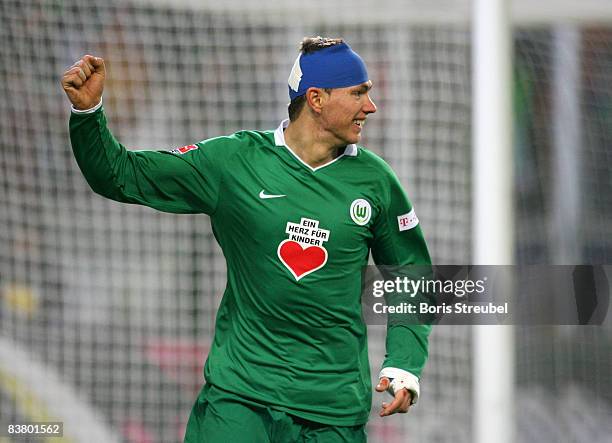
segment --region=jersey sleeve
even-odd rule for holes
[[[391,266],[401,272],[398,266],[423,265],[416,268],[421,273],[431,265],[431,260],[423,234],[414,210],[397,177],[389,167],[385,165],[387,169],[382,187],[383,193],[378,214],[373,226],[372,256],[377,265]],[[419,377],[427,360],[428,352],[428,338],[431,328],[430,324],[421,324],[402,314],[388,315],[386,345],[386,354],[382,368],[400,368]],[[399,303],[403,300],[387,300],[387,304]],[[405,294],[394,294],[389,297],[406,297]],[[406,301],[414,302],[414,299]]]
[[[216,209],[221,182],[228,156],[240,145],[239,140],[228,137],[215,138],[169,152],[148,150],[138,151],[130,151],[118,142],[108,128],[102,107],[94,112],[87,114],[78,114],[72,113],[69,126],[72,147],[77,163],[93,191],[105,197],[121,202],[139,204],[166,212],[177,213],[201,213],[212,214]]]

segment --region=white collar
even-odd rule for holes
[[[275,131],[274,134],[275,145],[277,146],[286,148],[294,157],[311,170],[315,171],[321,168],[328,166],[340,158],[344,156],[357,156],[358,150],[356,144],[351,144],[347,145],[343,153],[334,159],[327,163],[318,167],[314,168],[306,163],[286,144],[284,134],[284,130],[289,124],[289,119],[283,120]]]

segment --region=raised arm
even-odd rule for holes
[[[129,151],[116,140],[108,128],[101,102],[106,73],[104,59],[86,54],[63,74],[61,84],[72,105],[70,124],[70,138],[76,160],[87,181],[95,192],[103,196],[117,201],[145,205],[165,212],[182,213],[213,213],[216,207],[220,178],[223,172],[224,158],[231,149],[227,149],[228,143],[234,146],[239,142],[228,137],[209,140],[192,145],[187,148],[171,151]]]

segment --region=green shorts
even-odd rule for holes
[[[354,426],[337,426],[321,424],[298,418],[282,411],[275,410],[268,407],[250,402],[246,403],[240,402],[234,395],[207,384],[202,390],[192,409],[187,426],[184,442],[191,443],[366,443],[367,439],[365,428],[365,424]]]

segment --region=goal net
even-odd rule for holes
[[[287,78],[303,35],[343,36],[368,64],[378,111],[368,122],[362,144],[385,158],[397,172],[415,206],[436,264],[470,264],[471,255],[471,39],[468,1],[296,2],[270,1],[255,5],[243,0],[216,2],[137,0],[101,2],[39,0],[7,1],[0,3],[0,235],[0,425],[36,421],[63,421],[65,435],[73,441],[181,442],[189,410],[203,382],[202,367],[213,336],[215,312],[225,285],[225,263],[205,215],[167,215],[146,208],[112,202],[93,194],[77,168],[70,149],[67,126],[69,107],[58,82],[63,70],[86,52],[104,57],[109,71],[103,99],[112,132],[131,149],[168,149],[244,129],[271,129],[286,117]],[[610,263],[612,252],[612,157],[610,150],[612,139],[612,21],[595,26],[583,21],[564,34],[546,21],[515,25],[515,153],[518,261],[525,263],[552,263],[574,250],[576,263]],[[575,441],[601,442],[610,432],[610,332],[607,328],[561,328],[517,329],[517,397],[526,407],[518,416],[520,442],[569,441],[557,436],[576,431]],[[470,442],[472,384],[470,327],[466,326],[434,327],[419,405],[406,416],[377,419],[376,411],[383,397],[376,394],[368,431],[370,442]],[[573,153],[579,161],[572,175],[578,196],[568,204],[556,194],[563,165],[555,146],[568,137],[576,137]],[[571,226],[574,242],[557,249],[555,211],[579,207],[580,226]],[[384,327],[369,328],[372,374],[377,375],[384,352]],[[568,57],[556,44],[569,35],[573,51]],[[575,131],[564,134],[560,117],[574,119]]]

